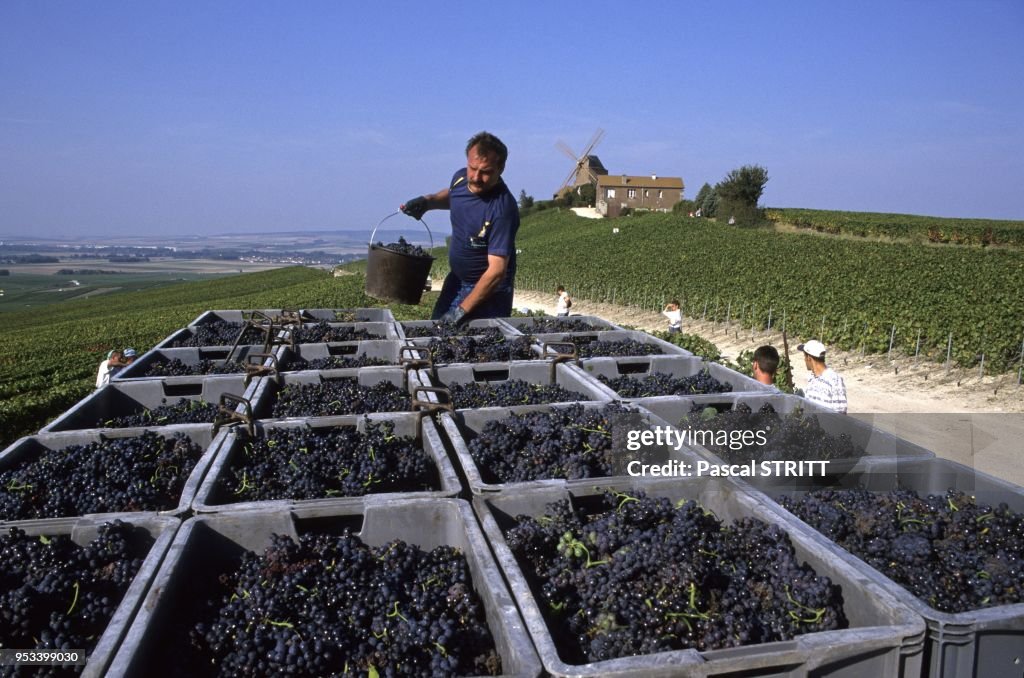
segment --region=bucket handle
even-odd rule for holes
[[[387,220],[396,215],[401,213],[401,210],[397,210],[381,219],[372,231],[369,245],[374,246],[374,237],[377,229]],[[430,238],[431,250],[434,248],[434,243],[431,231],[425,221],[421,219],[416,220],[423,224],[427,231]]]

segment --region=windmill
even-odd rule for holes
[[[598,128],[581,154],[577,156],[567,144],[560,140],[554,145],[575,162],[574,167],[556,192],[557,196],[568,190],[591,183],[596,185],[598,175],[607,175],[607,171],[596,156],[591,154],[604,135],[604,130]]]

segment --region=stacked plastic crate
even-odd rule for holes
[[[419,636],[432,671],[513,675],[654,675],[907,676],[1013,675],[1023,658],[1024,605],[1009,605],[951,615],[938,612],[807,525],[779,504],[822,488],[864,487],[875,493],[906,486],[923,494],[959,488],[986,502],[1024,512],[1024,493],[1018,488],[934,457],[932,453],[849,417],[830,414],[800,398],[779,394],[737,372],[702,360],[673,344],[590,316],[478,320],[456,329],[430,321],[396,322],[388,309],[210,310],[173,334],[40,432],[16,442],[0,455],[0,472],[24,468],[79,445],[101,446],[135,438],[183,441],[193,455],[186,469],[142,459],[126,472],[83,463],[74,473],[127,477],[130,484],[176,487],[174,499],[153,506],[102,504],[87,515],[46,515],[42,508],[9,509],[31,496],[47,507],[47,491],[18,476],[0,490],[7,511],[0,519],[35,535],[69,534],[78,543],[94,538],[102,522],[117,518],[136,525],[134,547],[143,564],[85,667],[85,675],[175,675],[212,670],[208,659],[188,658],[186,648],[217,629],[195,626],[208,609],[253,596],[251,589],[224,590],[247,552],[263,553],[280,536],[355,534],[383,561],[399,539],[426,549],[451,546],[463,555],[494,647],[493,661],[470,663],[432,627]],[[695,500],[728,530],[753,518],[770,523],[816,573],[841,587],[845,623],[838,629],[813,632],[811,611],[790,598],[803,632],[787,640],[742,642],[738,636],[713,647],[668,642],[671,649],[589,660],[580,647],[622,631],[628,621],[599,613],[579,639],[566,631],[581,625],[558,614],[552,592],[568,582],[541,581],[533,567],[546,556],[522,557],[521,537],[508,535],[524,520],[548,521],[567,508],[595,522],[609,496],[622,508],[644,495],[682,507]],[[420,664],[389,667],[364,659],[336,664],[338,648],[303,636],[301,621],[262,608],[247,626],[227,634],[252,646],[245,672],[271,674],[285,670],[317,674],[305,661],[320,648],[338,672],[360,675],[405,675],[427,670]],[[388,587],[386,624],[370,629],[361,649],[379,649],[420,628],[402,594]],[[828,461],[825,473],[724,478],[696,471],[740,462]],[[734,448],[682,437],[683,432],[744,427],[772,429],[774,445]],[[687,609],[666,611],[679,629],[712,628],[729,614],[701,606],[694,588]],[[614,566],[589,560],[602,537],[584,532],[561,535],[557,548],[587,568]],[[634,475],[636,465],[689,471],[676,476]],[[296,581],[297,597],[319,595],[316,583]],[[454,606],[464,594],[457,585],[445,595]],[[609,598],[636,596],[639,592],[614,591]],[[794,439],[819,441],[807,450]],[[643,563],[648,569],[680,563]],[[409,594],[410,581],[393,583]]]

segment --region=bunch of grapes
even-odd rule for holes
[[[486,621],[484,607],[473,585],[467,560],[457,549],[445,545],[426,552],[399,539],[377,547],[369,547],[347,531],[339,536],[311,533],[303,534],[297,543],[287,536],[275,535],[262,556],[246,552],[237,569],[221,577],[222,599],[209,602],[189,632],[188,651],[178,675],[206,676],[273,675],[312,676],[344,675],[415,676],[500,675],[502,665]]]
[[[477,335],[462,335],[431,339],[428,345],[434,364],[478,362],[502,362],[516,360],[532,360],[537,358],[532,349],[533,337],[525,336],[506,338],[498,328],[486,328]]]
[[[411,244],[406,241],[403,236],[400,236],[398,241],[384,245],[380,240],[376,244],[377,247],[385,249],[400,254],[417,257],[430,257],[429,253],[420,246]]]
[[[319,371],[337,369],[342,369],[389,365],[393,364],[386,360],[361,354],[350,356],[331,356],[309,360],[296,356],[290,359],[281,371],[305,371],[314,370]]]
[[[580,332],[590,332],[606,330],[609,328],[596,326],[586,322],[569,320],[562,318],[539,317],[533,319],[531,330],[536,333]]]
[[[750,517],[725,524],[693,501],[672,502],[665,498],[605,492],[596,511],[586,512],[568,499],[549,505],[541,518],[520,515],[506,536],[566,661],[584,663],[658,652],[693,648],[702,651],[785,640],[807,633],[839,629],[847,627],[840,588],[798,558],[785,530]]]
[[[182,347],[231,346],[238,340],[245,324],[219,320],[191,327],[185,337],[176,340],[168,347],[175,348]],[[252,345],[265,343],[266,331],[256,326],[248,326],[238,343],[242,345],[248,344]]]
[[[29,536],[19,528],[8,528],[0,538],[0,648],[55,650],[79,649],[91,653],[141,566],[142,560],[133,544],[131,525],[119,520],[99,525],[97,538],[83,546],[78,546],[66,534]],[[7,676],[53,676],[76,675],[81,667],[0,666],[0,674]]]
[[[830,460],[854,458],[864,455],[864,449],[854,443],[848,434],[831,434],[823,429],[816,416],[805,414],[801,408],[796,408],[783,419],[770,403],[765,403],[755,414],[746,403],[739,403],[734,408],[719,412],[716,408],[695,403],[691,412],[680,423],[680,428],[712,432],[731,442],[726,444],[704,444],[715,454],[732,463],[745,463],[750,461],[805,460]],[[739,438],[726,438],[720,432],[764,431],[766,441],[763,446],[758,439],[748,437],[741,446]]]
[[[448,386],[455,408],[478,408],[482,407],[548,404],[547,403],[584,401],[590,399],[581,393],[570,391],[558,384],[533,384],[521,379],[511,379],[496,383],[477,382],[461,383],[454,383]]]
[[[263,438],[246,443],[232,465],[224,471],[218,481],[222,494],[234,502],[277,500],[305,500],[338,497],[348,497],[385,492],[411,492],[437,489],[436,474],[433,462],[415,438],[395,436],[393,423],[385,421],[380,424],[367,423],[365,434],[358,432],[355,427],[341,427],[325,430],[311,430],[303,428],[273,429]]]
[[[826,489],[808,493],[798,498],[783,496],[777,500],[792,513],[844,548],[905,588],[930,607],[947,613],[956,613],[998,605],[1009,605],[1024,602],[1024,514],[1012,510],[1004,503],[995,507],[979,503],[961,491],[950,489],[943,495],[920,496],[912,490],[898,489],[883,493],[873,493],[862,489],[840,490]]]
[[[150,377],[161,377],[184,376],[215,374],[233,374],[245,372],[245,364],[236,361],[210,360],[199,360],[197,364],[187,364],[176,357],[169,360],[156,360],[149,364],[146,370],[141,376]]]
[[[575,344],[579,358],[641,356],[663,354],[662,348],[652,343],[644,343],[634,339],[612,340],[602,340],[592,336],[576,336],[568,335],[558,341],[563,342],[570,342]]]
[[[360,385],[357,378],[342,378],[323,381],[319,383],[287,385],[278,392],[272,407],[272,416],[276,418],[307,416],[329,416],[383,412],[409,411],[412,401],[408,392],[388,381],[383,381],[371,386]]]
[[[429,325],[414,325],[402,323],[403,330],[407,338],[428,338],[432,337],[445,338],[480,333],[479,329],[462,326],[451,323],[443,323],[436,321]]]
[[[574,479],[615,475],[624,459],[624,449],[617,438],[616,424],[620,431],[636,427],[637,414],[614,402],[600,409],[586,409],[578,403],[562,408],[553,408],[549,411],[529,412],[487,422],[479,434],[467,442],[469,453],[484,477],[492,477],[502,483],[521,482],[555,478]],[[631,454],[631,458],[643,459],[649,448]]]
[[[209,423],[213,422],[218,411],[218,405],[201,400],[182,398],[171,404],[167,404],[167,398],[161,399],[162,405],[133,414],[118,416],[98,421],[96,426],[100,428],[117,428]]]
[[[44,450],[31,461],[0,472],[0,519],[21,520],[85,515],[93,513],[170,510],[179,504],[185,483],[204,450],[181,432],[167,438],[147,430],[139,436],[109,439],[87,444],[74,445],[54,450]]]
[[[380,333],[352,326],[343,326],[331,325],[326,320],[311,324],[307,323],[293,330],[296,343],[319,343],[355,341],[377,339],[383,338]]]
[[[722,383],[710,374],[710,370],[702,370],[688,377],[676,378],[669,374],[657,372],[638,378],[627,375],[611,378],[598,374],[598,380],[607,385],[623,398],[637,398],[670,395],[687,395],[732,392],[732,383]]]

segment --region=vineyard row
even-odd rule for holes
[[[1003,250],[947,249],[908,244],[826,240],[810,235],[785,234],[706,223],[677,215],[654,214],[608,221],[579,219],[570,213],[545,213],[526,219],[520,232],[517,283],[521,288],[551,290],[563,283],[578,297],[660,311],[668,298],[683,301],[687,315],[759,329],[771,327],[785,328],[792,337],[818,337],[841,349],[881,354],[893,350],[965,366],[977,366],[983,354],[987,370],[1002,371],[1020,368],[1024,321],[1024,252]]]

